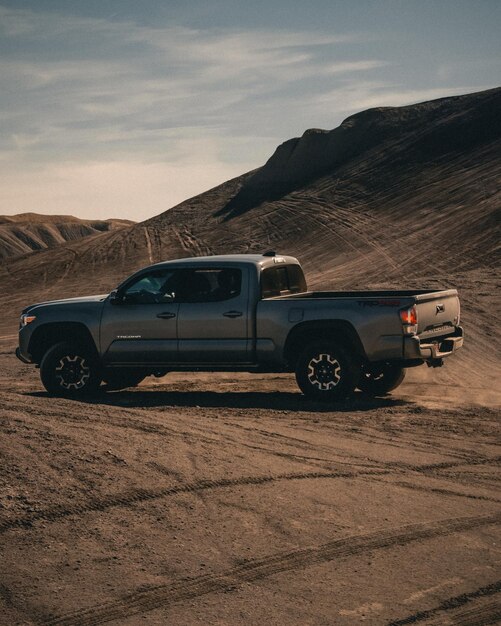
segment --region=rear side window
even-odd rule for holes
[[[289,265],[287,266],[271,267],[264,270],[261,276],[261,295],[263,299],[283,295],[288,295],[296,293],[306,292],[306,282],[300,265]]]
[[[220,268],[208,269],[183,269],[176,272],[174,278],[169,287],[175,302],[197,303],[225,301],[239,296],[241,291],[242,277],[241,270],[234,268]]]
[[[289,282],[289,290],[293,293],[302,293],[307,291],[307,286],[303,271],[299,265],[290,265],[285,269],[287,269]]]

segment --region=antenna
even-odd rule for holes
[[[274,257],[276,256],[276,252],[273,250],[268,250],[261,255],[263,256],[270,257]]]

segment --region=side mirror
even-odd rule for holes
[[[122,303],[122,299],[119,295],[118,290],[115,289],[110,292],[109,296],[109,300],[110,304],[115,305]]]

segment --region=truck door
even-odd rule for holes
[[[250,318],[249,311],[249,278],[247,269],[227,267],[207,267],[181,270],[175,300],[179,302],[178,321],[179,358],[181,362],[195,364],[237,364],[249,362],[251,358],[250,342],[253,330],[248,327]]]
[[[165,269],[151,269],[134,278],[121,289],[114,301],[110,298],[106,301],[101,322],[101,347],[105,364],[112,365],[167,365],[178,360],[177,326],[179,305],[175,300],[172,286],[176,271]]]

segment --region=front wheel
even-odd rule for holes
[[[92,352],[83,346],[67,342],[62,342],[50,347],[43,357],[40,366],[40,372],[41,380],[46,390],[53,395],[74,398],[80,397],[96,391],[101,381],[100,367],[97,359]]]
[[[405,370],[401,367],[386,363],[381,365],[367,365],[362,368],[362,372],[358,384],[358,388],[365,393],[374,397],[383,396],[387,394],[399,386],[403,381],[405,377]]]
[[[344,346],[331,342],[318,341],[310,344],[306,347],[298,360],[296,370],[296,380],[302,392],[308,397],[316,400],[327,401],[337,401],[345,398],[353,392],[357,384],[359,372],[356,362],[350,355]]]

